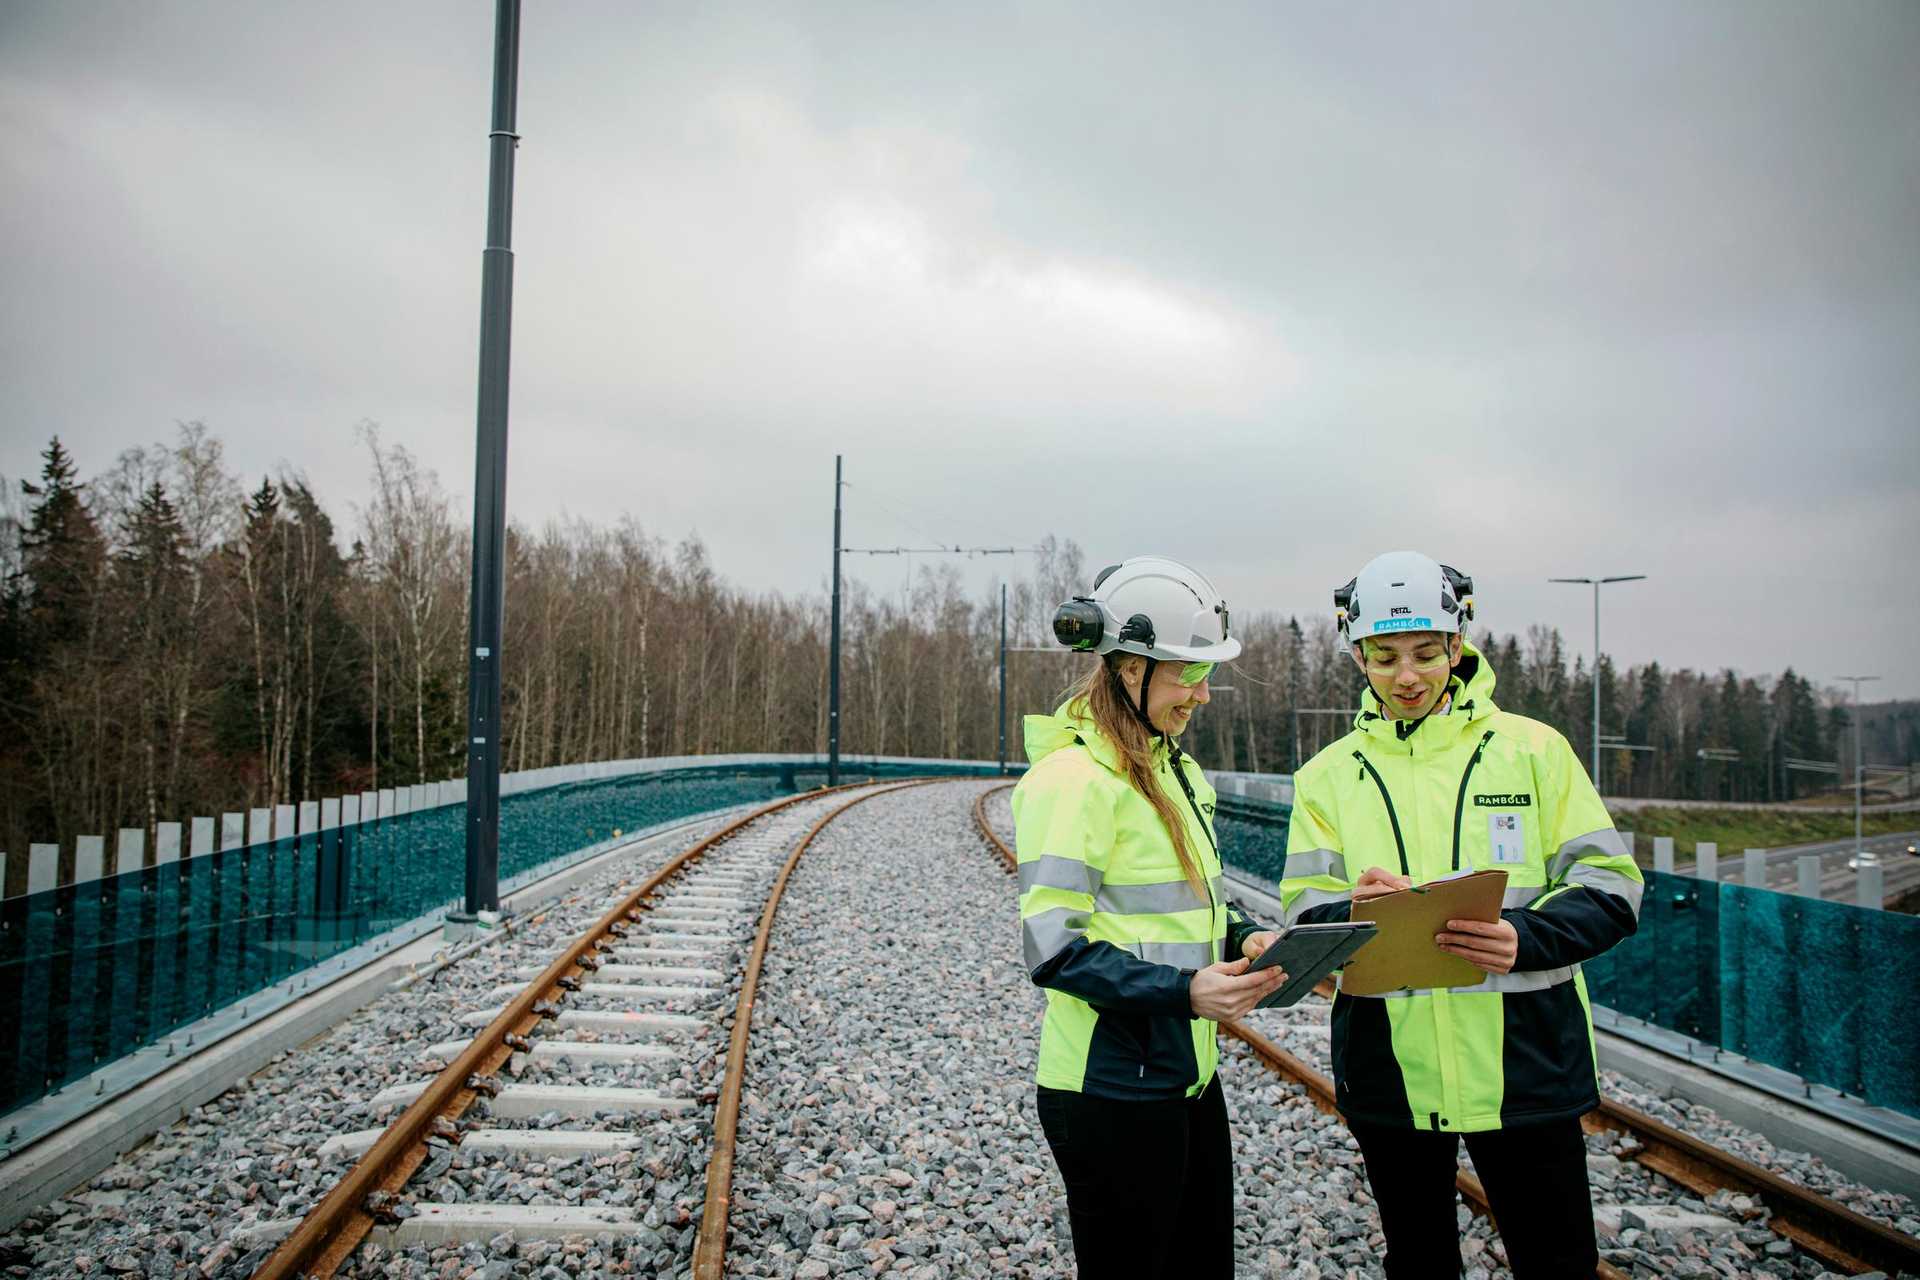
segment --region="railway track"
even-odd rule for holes
[[[516,980],[493,993],[500,1005],[462,1012],[461,1021],[481,1028],[471,1041],[432,1045],[427,1058],[447,1062],[429,1081],[386,1091],[374,1101],[406,1106],[383,1130],[338,1135],[330,1145],[359,1159],[254,1273],[256,1280],[332,1276],[370,1236],[393,1246],[487,1239],[507,1230],[529,1239],[586,1235],[605,1240],[651,1233],[646,1224],[614,1205],[550,1205],[488,1200],[472,1192],[500,1184],[486,1164],[637,1155],[647,1146],[650,1129],[683,1125],[711,1105],[712,1127],[693,1263],[695,1280],[718,1280],[724,1273],[733,1150],[754,995],[776,909],[793,866],[828,822],[867,799],[941,779],[864,783],[786,797],[747,814],[672,859],[615,902],[545,965],[516,965]],[[725,1073],[718,1088],[690,1089],[696,1068],[730,1018]],[[591,1083],[609,1073],[622,1080],[653,1074],[679,1086],[649,1088]],[[530,1064],[559,1083],[519,1083],[501,1073]],[[429,1167],[418,1197],[404,1199],[401,1191],[425,1164]],[[754,927],[752,946],[738,967],[733,959],[748,927]],[[466,1116],[482,1103],[494,1127],[477,1127]],[[611,1112],[633,1118],[617,1128],[591,1126]],[[730,970],[741,974],[738,997],[726,1001]],[[446,1182],[456,1146],[467,1164]]]
[[[1610,1099],[1603,1099],[1599,1108],[1582,1119],[1588,1133],[1616,1131],[1624,1135],[1630,1157],[1699,1197],[1726,1190],[1751,1196],[1770,1210],[1769,1228],[1832,1270],[1848,1273],[1920,1274],[1920,1240],[1858,1213],[1835,1200],[1788,1181],[1769,1170],[1706,1143],[1641,1112]],[[1221,1024],[1221,1030],[1245,1043],[1259,1062],[1283,1077],[1300,1084],[1316,1108],[1337,1115],[1332,1078],[1251,1027],[1230,1020]],[[979,834],[1012,873],[1016,868],[1015,853],[1000,836],[987,814],[989,799],[1010,787],[983,790],[972,809]],[[1486,1194],[1477,1177],[1463,1167],[1455,1183],[1465,1203],[1477,1215],[1492,1217]],[[1598,1273],[1602,1280],[1625,1280],[1627,1273],[1602,1260]],[[1331,998],[1332,985],[1323,982],[1317,993]]]

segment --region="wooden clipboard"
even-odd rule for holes
[[[1395,991],[1472,986],[1485,981],[1487,974],[1466,960],[1443,951],[1434,943],[1435,934],[1446,931],[1448,920],[1469,919],[1492,923],[1499,919],[1508,876],[1505,870],[1483,870],[1466,876],[1420,885],[1352,905],[1349,917],[1355,921],[1372,920],[1379,932],[1346,963],[1339,988],[1350,995],[1379,995]]]

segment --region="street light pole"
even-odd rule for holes
[[[1863,812],[1864,768],[1860,708],[1860,684],[1881,679],[1876,675],[1848,675],[1835,678],[1853,684],[1853,723],[1855,743],[1856,809],[1856,822],[1854,868],[1878,864],[1878,854],[1870,854],[1863,850]]]
[[[1592,584],[1593,590],[1594,636],[1594,656],[1591,674],[1594,692],[1592,722],[1592,781],[1597,791],[1603,786],[1600,769],[1600,677],[1599,668],[1600,652],[1600,586],[1607,584],[1645,579],[1646,575],[1635,574],[1598,577],[1585,577],[1549,578],[1550,583]]]
[[[1007,586],[1003,580],[1000,593],[999,689],[998,774],[1004,777],[1007,771]]]
[[[480,912],[498,912],[499,778],[501,723],[501,650],[504,608],[505,512],[513,261],[511,235],[516,130],[520,0],[497,0],[487,228],[483,259],[483,288],[479,369],[472,569],[470,599],[468,762],[465,834],[464,912],[452,915],[455,927],[471,927]]]
[[[829,741],[828,786],[838,786],[839,776],[840,671],[842,616],[841,566],[841,544],[843,473],[843,455],[836,455],[833,537],[832,610],[830,651]]]

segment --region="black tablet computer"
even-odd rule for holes
[[[1378,926],[1369,921],[1294,925],[1282,932],[1278,940],[1249,965],[1249,973],[1277,965],[1289,975],[1287,981],[1256,1007],[1265,1008],[1289,1006],[1300,1000],[1323,978],[1343,965],[1374,936]]]

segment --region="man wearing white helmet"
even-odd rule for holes
[[[1464,634],[1474,609],[1471,579],[1416,552],[1380,555],[1335,594],[1336,619],[1368,686],[1353,731],[1298,769],[1281,894],[1287,923],[1348,919],[1349,905],[1451,875],[1488,868],[1506,870],[1508,888],[1499,921],[1451,920],[1434,942],[1487,974],[1477,986],[1335,996],[1331,1029],[1336,1101],[1360,1146],[1386,1238],[1389,1278],[1459,1274],[1454,1187],[1458,1142],[1464,1136],[1517,1278],[1592,1276],[1598,1263],[1579,1116],[1599,1104],[1589,1008],[1580,966],[1635,931],[1643,880],[1570,744],[1550,726],[1496,708],[1492,667]]]
[[[1248,964],[1275,936],[1226,900],[1212,822],[1215,792],[1176,741],[1206,701],[1213,666],[1239,654],[1224,600],[1202,574],[1169,559],[1139,556],[1102,572],[1089,593],[1059,606],[1053,626],[1061,643],[1096,656],[1067,700],[1054,715],[1026,717],[1026,742],[1032,767],[1013,793],[1024,953],[1031,980],[1047,992],[1036,1074],[1038,1115],[1063,1177],[1079,1274],[1084,1278],[1234,1275],[1233,1175],[1226,1113],[1217,1077],[1216,1020],[1241,1016],[1285,980],[1270,970],[1248,974]]]

